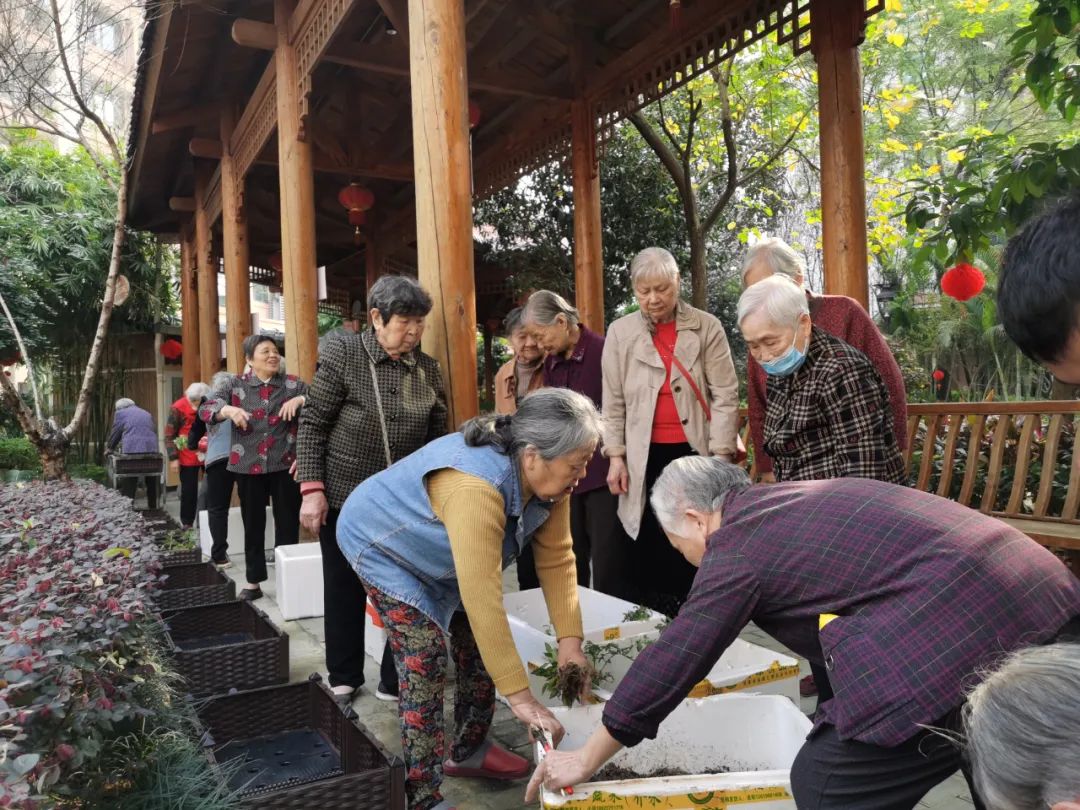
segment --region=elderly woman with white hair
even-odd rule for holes
[[[193,382],[187,388],[184,395],[172,404],[165,428],[165,442],[171,470],[180,476],[180,521],[183,529],[189,529],[193,526],[197,512],[199,473],[202,463],[194,446],[188,447],[188,437],[196,418],[196,410],[209,392],[209,386],[202,382]]]
[[[106,443],[107,452],[115,452],[118,447],[123,454],[159,454],[158,439],[153,418],[149,412],[137,406],[129,397],[116,400],[114,423]],[[149,510],[156,509],[158,491],[160,482],[158,474],[144,476]],[[129,498],[134,499],[138,482],[137,477],[124,477],[117,482],[117,488]]]
[[[803,290],[783,276],[772,276],[746,289],[738,299],[737,321],[751,356],[767,374],[766,409],[763,430],[763,449],[772,460],[777,481],[787,481],[852,477],[872,478],[898,484],[905,483],[904,467],[895,436],[888,392],[876,370],[864,354],[814,325]]]
[[[805,291],[810,316],[815,326],[845,342],[864,354],[875,368],[888,390],[894,437],[901,451],[906,447],[907,402],[903,377],[898,364],[877,326],[859,303],[850,297],[839,295],[817,295],[805,288],[806,268],[804,258],[779,237],[769,237],[760,240],[747,250],[742,267],[742,280],[744,289],[774,275],[786,277]],[[757,471],[762,481],[775,482],[772,459],[765,450],[763,437],[766,403],[766,374],[759,363],[752,356],[748,360],[748,418]]]
[[[627,534],[635,541],[642,602],[671,616],[678,612],[694,578],[694,570],[669,545],[645,496],[670,461],[693,454],[733,459],[737,453],[738,384],[725,330],[717,318],[680,300],[680,271],[671,252],[654,246],[636,254],[630,265],[630,281],[640,310],[616,320],[608,330],[603,355],[604,453],[611,460],[607,480],[611,492],[620,496],[618,513]]]
[[[971,763],[976,788],[990,806],[1001,810],[1080,810],[1080,643],[1060,643],[1021,650],[1012,654],[970,693],[964,712],[964,740]],[[1076,629],[1058,635],[1074,641],[1079,640]]]

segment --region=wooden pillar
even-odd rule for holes
[[[314,187],[311,145],[300,138],[300,72],[295,48],[288,42],[289,19],[294,5],[288,0],[275,0],[274,6],[278,40],[275,52],[279,186],[282,237],[283,284],[285,301],[286,363],[288,371],[310,382],[314,375],[318,347],[316,247]]]
[[[575,99],[571,105],[572,127],[572,154],[574,225],[575,302],[584,323],[598,334],[604,334],[604,289],[599,169],[595,138],[595,121],[590,103],[583,99]]]
[[[195,258],[194,232],[192,223],[188,222],[181,227],[180,234],[182,330],[181,337],[183,346],[182,365],[183,384],[185,388],[192,383],[198,381],[201,373],[199,342],[199,313]]]
[[[464,0],[409,0],[409,36],[419,281],[433,298],[433,307],[423,339],[424,349],[440,363],[446,386],[452,429],[478,413],[475,286],[473,262],[471,157],[468,124]]]
[[[234,114],[231,106],[221,118],[221,135],[223,150],[221,165],[223,259],[226,288],[226,354],[228,370],[235,374],[242,373],[245,361],[242,345],[251,328],[248,230],[243,200],[245,178],[238,174],[232,151],[232,136],[234,124]]]
[[[864,20],[864,0],[811,0],[811,48],[817,61],[820,129],[822,228],[825,293],[851,296],[868,309],[869,297],[865,192],[865,154],[862,109],[862,86],[858,47],[862,39]]]
[[[217,281],[217,263],[212,253],[211,223],[205,205],[205,196],[210,173],[207,165],[197,162],[195,176],[195,258],[198,286],[200,365],[200,381],[208,384],[213,376],[220,368],[220,334]]]

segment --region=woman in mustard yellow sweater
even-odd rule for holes
[[[507,698],[516,717],[529,726],[539,721],[559,739],[564,729],[530,692],[525,669],[516,653],[502,601],[502,573],[531,542],[538,576],[558,639],[558,664],[585,663],[573,548],[570,534],[568,498],[594,453],[600,436],[600,416],[590,399],[566,389],[544,389],[525,396],[516,415],[473,419],[458,433],[438,439],[359,485],[342,507],[337,530],[339,548],[362,581],[387,630],[399,677],[402,740],[408,769],[407,790],[411,810],[449,810],[439,791],[443,775],[514,779],[528,774],[529,762],[487,740],[497,688]],[[454,738],[448,752],[443,751],[443,698],[448,658],[443,636],[449,635],[457,673]]]

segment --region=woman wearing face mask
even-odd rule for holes
[[[604,451],[611,461],[607,481],[611,492],[620,496],[618,513],[627,534],[636,539],[635,554],[640,582],[640,601],[673,617],[688,594],[696,571],[669,544],[647,500],[647,493],[666,466],[675,459],[694,454],[731,460],[737,452],[738,384],[724,328],[716,317],[680,301],[680,273],[674,257],[666,250],[654,246],[641,251],[630,263],[630,282],[640,309],[613,322],[608,331],[603,356]]]
[[[473,418],[461,431],[436,440],[358,486],[343,505],[338,522],[338,545],[369,595],[387,631],[401,681],[399,710],[410,810],[447,810],[439,789],[444,775],[513,780],[526,775],[529,762],[486,739],[493,716],[496,687],[507,699],[516,718],[526,726],[543,725],[558,740],[564,732],[559,721],[531,694],[525,669],[517,655],[502,600],[502,572],[529,543],[534,547],[536,565],[558,643],[558,665],[585,664],[570,526],[569,497],[593,455],[600,437],[600,416],[588,397],[563,389],[544,389],[525,396],[515,416]],[[446,634],[450,639],[456,669],[455,726],[452,742],[443,743],[443,710],[447,672]]]
[[[878,373],[864,354],[812,324],[805,293],[787,278],[773,275],[744,290],[737,307],[739,326],[752,357],[767,374],[764,448],[771,458],[777,481],[788,481],[852,477],[872,478],[898,484],[905,483],[904,466],[894,433],[888,393]]]

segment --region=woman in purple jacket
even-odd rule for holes
[[[106,444],[108,451],[115,452],[119,445],[121,454],[160,453],[157,433],[153,419],[149,412],[140,408],[130,398],[122,398],[116,401],[114,423]],[[145,478],[148,506],[150,510],[157,509],[157,500],[159,481],[159,476],[149,475]],[[135,497],[138,479],[133,477],[119,479],[117,488],[131,499]]]

